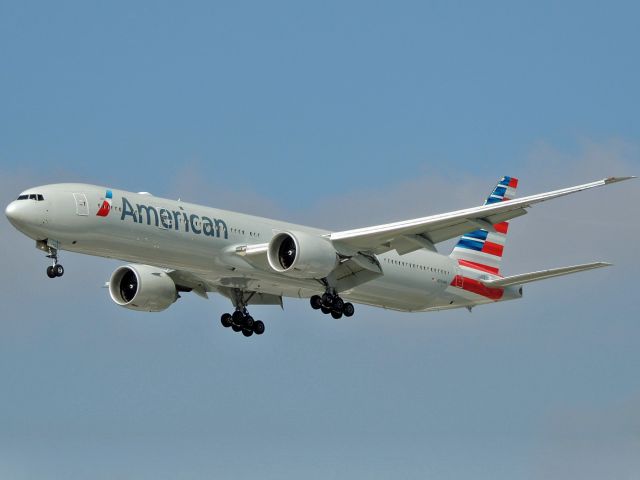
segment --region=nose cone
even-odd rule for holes
[[[9,221],[15,226],[19,224],[24,222],[24,218],[21,219],[20,207],[17,201],[13,201],[7,206],[5,210],[5,214]]]
[[[43,194],[22,193],[17,200],[12,201],[5,209],[5,215],[14,228],[29,237],[37,240],[47,237],[46,226],[48,218],[48,204],[41,195],[41,200],[38,200],[38,196]]]
[[[30,230],[42,223],[40,218],[41,216],[36,205],[35,204],[36,202],[25,200],[20,201],[13,201],[5,208],[5,215],[13,226],[26,234],[26,229]]]

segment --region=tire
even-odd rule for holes
[[[253,335],[253,330],[244,328],[246,329],[242,329],[242,332],[245,337],[249,337]]]
[[[322,299],[319,295],[315,295],[310,298],[310,302],[311,306],[314,310],[319,310],[322,306]]]
[[[339,297],[335,297],[332,307],[332,310],[343,313],[343,310],[345,302]]]
[[[46,270],[46,273],[49,278],[55,278],[56,276],[53,266],[48,266]]]
[[[252,328],[254,324],[254,319],[250,315],[246,315],[244,319],[243,326],[248,329],[252,329]]]
[[[327,314],[329,314],[331,311],[331,309],[323,306],[321,308],[322,313]]]
[[[263,334],[265,330],[265,326],[263,322],[259,320],[258,320],[254,322],[253,326],[253,330],[256,335],[261,335]]]
[[[232,323],[231,328],[232,328],[234,332],[240,332],[242,329],[243,328],[237,325],[233,324]]]
[[[232,314],[232,319],[234,324],[238,325],[242,325],[243,319],[244,319],[244,315],[241,311],[237,310]]]
[[[333,305],[334,300],[334,296],[328,293],[324,293],[322,297],[322,304],[325,306],[329,307]]]
[[[53,271],[54,271],[56,277],[60,277],[63,276],[64,272],[64,269],[62,265],[58,264],[53,267]]]
[[[223,326],[223,327],[227,328],[231,326],[232,326],[232,318],[231,314],[227,313],[224,313],[221,317],[221,322]]]
[[[355,311],[353,304],[352,304],[349,302],[348,302],[344,304],[343,312],[346,317],[350,317],[354,315]]]
[[[335,319],[340,319],[342,316],[342,312],[331,311],[331,316]]]

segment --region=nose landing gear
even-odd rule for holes
[[[49,247],[49,252],[46,258],[50,258],[52,261],[52,265],[47,267],[46,271],[48,278],[54,278],[63,276],[64,272],[64,268],[58,261],[57,249]]]
[[[319,309],[325,314],[330,314],[335,319],[340,319],[343,315],[347,317],[352,317],[355,311],[353,304],[346,302],[336,293],[328,291],[321,296],[315,295],[310,298],[311,307],[315,310]]]

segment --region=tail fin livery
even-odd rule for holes
[[[461,266],[481,272],[499,275],[499,269],[508,230],[509,222],[504,222],[493,225],[493,231],[481,229],[465,234],[461,237],[449,257],[456,259]],[[485,205],[512,199],[515,197],[518,179],[504,175],[486,200]]]

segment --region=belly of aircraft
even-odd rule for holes
[[[236,288],[249,291],[254,291],[286,297],[305,298],[324,292],[324,286],[319,280],[288,277],[281,274],[254,268],[236,255],[222,252],[219,248],[206,248],[201,238],[190,236],[175,236],[166,231],[146,238],[142,235],[134,240],[124,234],[118,237],[118,231],[85,236],[81,242],[64,246],[67,250],[121,260],[126,262],[147,264],[164,268],[187,271],[199,277],[214,287]],[[368,305],[402,311],[417,311],[449,304],[448,296],[442,297],[446,287],[446,281],[435,282],[429,275],[407,272],[387,267],[384,276],[341,293],[345,300]]]

